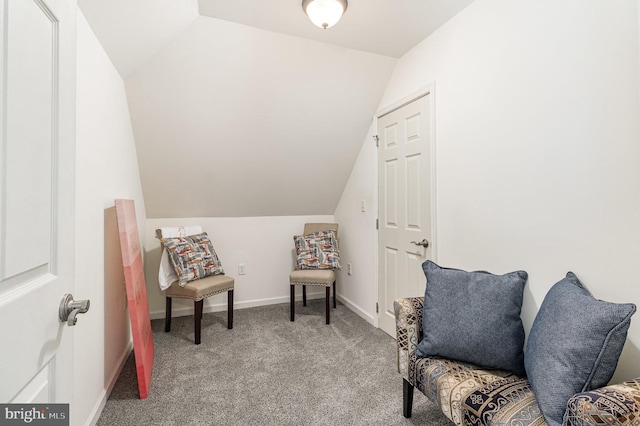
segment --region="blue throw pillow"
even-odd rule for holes
[[[525,367],[534,394],[547,423],[551,425],[561,425],[568,401],[574,394],[605,386],[612,377],[625,341],[631,318],[636,309],[635,304],[616,304],[595,299],[572,272],[568,272],[565,278],[553,286],[546,296],[534,321],[525,350]]]
[[[423,312],[423,340],[417,345],[416,353],[418,357],[438,356],[475,364],[488,368],[506,370],[524,378],[523,350],[525,334],[520,316],[527,273],[523,271],[512,272],[504,275],[496,275],[483,271],[469,272],[457,269],[443,268],[430,261],[425,261],[422,266],[427,280]]]

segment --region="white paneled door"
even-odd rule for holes
[[[0,42],[2,49],[0,68],[2,99],[0,118],[2,145],[0,153],[0,347],[0,403],[28,403],[71,402],[71,386],[73,378],[73,328],[59,320],[59,308],[62,297],[73,290],[74,276],[75,69],[76,5],[75,0],[2,0]]]
[[[394,300],[401,297],[420,296],[424,294],[425,280],[421,265],[432,254],[432,225],[431,144],[432,133],[431,92],[378,117],[378,183],[379,223],[378,246],[378,289],[379,327],[395,338]]]

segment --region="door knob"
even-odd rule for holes
[[[62,323],[66,321],[68,326],[74,326],[77,321],[77,315],[85,313],[89,310],[90,304],[90,300],[84,300],[74,301],[73,296],[67,293],[63,297],[60,304],[59,311],[59,318]]]
[[[425,248],[427,248],[429,245],[429,243],[427,239],[423,239],[423,240],[419,242],[413,241],[411,241],[411,243],[417,245],[417,246],[421,246]]]

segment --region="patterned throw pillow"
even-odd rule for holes
[[[301,236],[294,236],[294,240],[296,251],[297,265],[297,269],[341,269],[340,259],[336,236],[334,230],[329,230]]]
[[[224,274],[223,268],[219,259],[206,232],[188,237],[164,238],[161,241],[168,253],[169,257],[178,277],[180,286],[185,286],[188,282],[203,278],[212,275]]]

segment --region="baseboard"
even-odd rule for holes
[[[239,302],[234,302],[234,309],[240,309],[277,304],[289,303],[290,296],[263,299],[257,299]],[[359,306],[341,295],[337,293],[337,299],[347,307],[358,315],[370,324],[375,326],[375,318]],[[175,303],[172,310],[172,317],[191,316],[195,313],[192,303],[190,306],[175,306]],[[206,305],[202,308],[205,313],[227,311],[227,306],[226,302],[212,305]],[[321,291],[307,291],[307,299],[310,300],[324,298],[325,294],[324,287]],[[155,311],[150,314],[151,319],[162,319],[166,316],[164,311]],[[296,295],[296,301],[302,301],[302,295]]]
[[[240,309],[277,304],[290,303],[290,296],[279,297],[262,299],[256,299],[238,302],[234,302],[234,309]],[[172,317],[189,316],[194,315],[193,303],[183,306],[178,306],[174,303],[172,310]],[[227,311],[227,303],[209,304],[204,303],[203,313]],[[307,287],[307,299],[311,300],[325,297],[324,286],[321,291],[313,291]],[[156,311],[150,312],[150,319],[165,319],[165,311]],[[298,291],[299,295],[296,295],[296,301],[302,301],[301,291]],[[341,299],[338,294],[338,299]]]
[[[94,426],[96,425],[105,406],[109,396],[114,387],[127,360],[129,355],[133,349],[133,342],[130,340],[117,362],[117,367],[109,378],[105,389],[101,393],[84,426]]]
[[[352,302],[348,299],[337,293],[337,299],[342,303],[349,309],[354,312],[359,316],[369,323],[375,327],[375,321],[374,317],[369,314],[363,309],[359,306]]]

